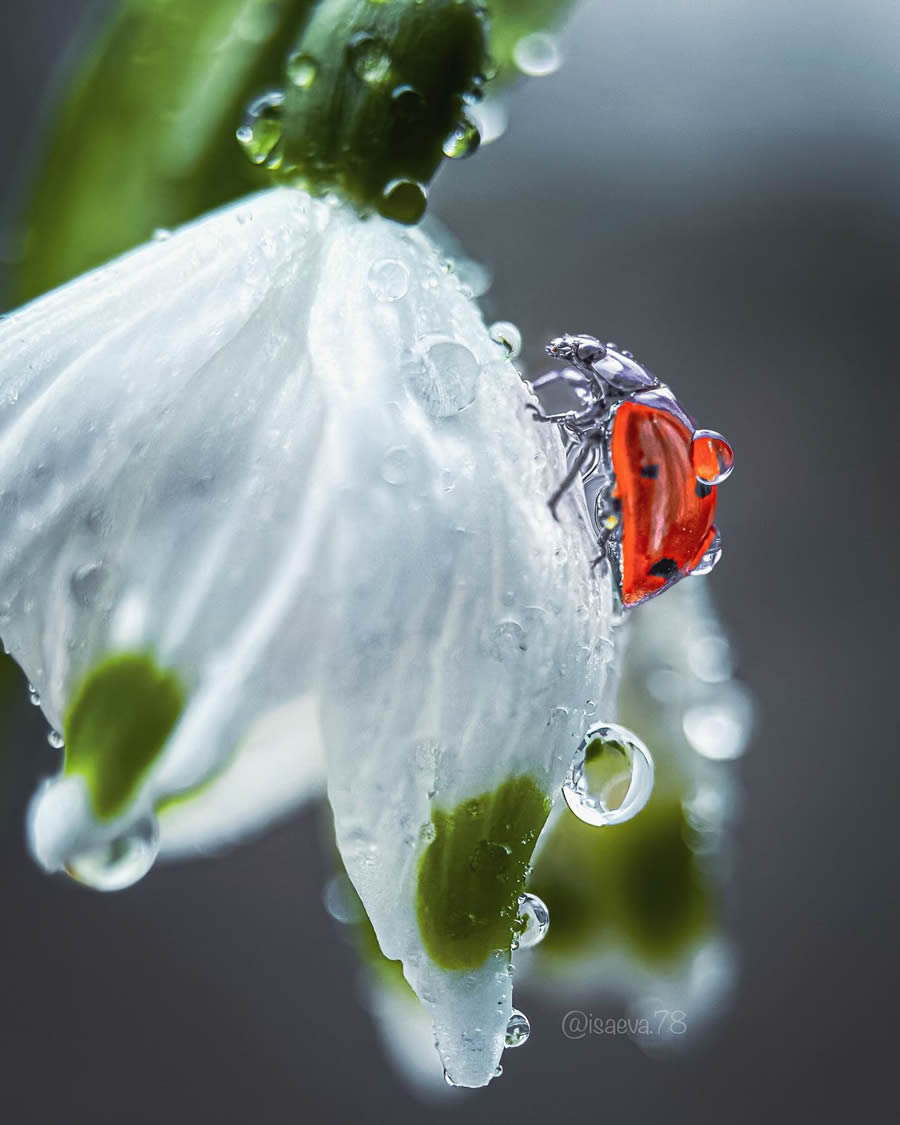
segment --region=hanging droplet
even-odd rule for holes
[[[682,727],[687,740],[696,752],[706,758],[718,761],[731,760],[740,756],[746,748],[752,726],[753,706],[749,695],[740,683],[731,682],[718,688],[714,697],[707,702],[695,704],[686,710],[682,719]]]
[[[471,155],[478,149],[481,139],[477,126],[473,120],[463,119],[443,142],[443,152],[446,157],[456,159],[463,158]]]
[[[723,551],[721,537],[717,530],[710,546],[704,554],[699,562],[690,573],[693,576],[703,576],[711,572],[721,559]]]
[[[417,121],[422,117],[425,107],[425,101],[421,93],[410,84],[402,84],[394,88],[391,94],[391,109],[397,120],[409,123]]]
[[[528,891],[519,896],[518,902],[519,918],[521,927],[517,940],[517,947],[522,948],[530,948],[540,943],[544,938],[549,930],[550,920],[549,910],[544,902],[537,896]]]
[[[379,212],[385,217],[407,225],[415,224],[423,216],[427,202],[427,191],[419,182],[402,179],[397,179],[385,184],[379,206]]]
[[[297,89],[309,89],[315,82],[318,72],[318,63],[313,56],[303,52],[295,52],[288,57],[286,70],[289,80]]]
[[[349,878],[344,874],[338,874],[329,880],[323,893],[323,903],[329,915],[341,924],[353,924],[361,920],[361,909],[359,900]]]
[[[378,301],[389,303],[402,299],[408,293],[409,283],[409,272],[403,263],[395,259],[386,258],[375,262],[371,267],[368,274],[368,288]]]
[[[243,122],[236,132],[237,139],[251,163],[274,168],[280,163],[280,144],[283,128],[283,114],[284,94],[280,91],[271,91],[252,101],[247,108]]]
[[[599,826],[619,824],[631,819],[643,809],[652,794],[654,775],[653,758],[644,743],[629,729],[614,724],[600,724],[590,729],[580,744],[562,789],[563,795],[571,811],[586,823]]]
[[[36,688],[31,684],[29,683],[28,687],[30,703],[35,706],[40,706],[41,700],[40,695]]]
[[[51,729],[47,735],[47,743],[53,748],[58,750],[64,747],[64,736],[54,729]]]
[[[408,381],[410,388],[432,417],[450,417],[469,407],[476,398],[481,368],[477,359],[468,347],[444,336],[435,334],[420,337],[416,344],[418,361],[410,366]]]
[[[371,86],[381,85],[387,78],[391,70],[391,57],[387,47],[381,39],[371,33],[362,31],[353,35],[348,43],[347,52],[351,68],[358,78]]]
[[[493,340],[502,347],[509,358],[515,358],[520,354],[522,342],[521,333],[515,324],[507,321],[497,321],[490,326],[490,335]]]
[[[512,1009],[505,1033],[505,1048],[515,1048],[524,1045],[529,1038],[531,1029],[529,1020],[519,1009]]]
[[[734,455],[733,448],[721,434],[710,430],[696,430],[693,436],[691,446],[691,460],[697,479],[706,485],[718,485],[729,477],[734,468]]]
[[[533,77],[547,76],[555,72],[561,66],[562,56],[556,37],[540,31],[523,37],[516,42],[513,52],[513,59],[520,72]]]
[[[133,885],[146,875],[156,859],[159,849],[159,829],[154,817],[148,816],[130,828],[127,834],[89,849],[69,858],[65,866],[66,873],[73,879],[98,891],[117,891]]]

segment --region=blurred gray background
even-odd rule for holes
[[[679,1059],[650,1059],[623,1038],[565,1040],[552,999],[528,998],[531,1043],[504,1059],[505,1077],[480,1094],[452,1096],[434,1110],[415,1100],[386,1062],[359,994],[356,963],[321,906],[320,814],[312,810],[218,861],[156,869],[138,888],[102,897],[40,874],[24,854],[22,823],[27,794],[53,761],[38,713],[23,699],[16,713],[18,742],[29,763],[0,793],[0,1116],[11,1123],[278,1123],[298,1120],[379,1122],[543,1120],[566,1112],[623,1124],[788,1121],[894,1121],[899,1010],[898,978],[897,797],[900,772],[896,715],[898,394],[892,339],[896,318],[900,177],[898,62],[900,6],[889,0],[584,0],[561,36],[566,62],[558,74],[520,84],[509,99],[509,133],[473,159],[443,171],[433,193],[433,210],[495,274],[490,311],[521,326],[534,372],[544,338],[564,330],[592,332],[629,347],[674,387],[704,423],[726,432],[738,450],[738,469],[720,498],[726,556],[711,583],[760,708],[756,739],[740,765],[745,802],[734,855],[735,928],[743,964],[734,1003],[707,1039]],[[6,0],[0,59],[3,253],[15,258],[14,202],[40,98],[82,11],[103,6],[82,0]]]

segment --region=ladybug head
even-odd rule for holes
[[[575,335],[565,334],[550,341],[545,350],[549,356],[589,368],[595,362],[604,358],[606,354],[606,347],[595,337],[587,335]]]

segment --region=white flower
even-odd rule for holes
[[[482,1086],[498,1067],[511,1000],[509,911],[537,833],[584,730],[589,699],[603,710],[611,645],[611,588],[589,568],[593,548],[573,492],[555,524],[544,502],[566,469],[557,435],[531,423],[519,374],[489,336],[473,302],[426,235],[284,188],[262,193],[150,244],[36,301],[0,324],[0,596],[3,639],[34,685],[49,721],[67,737],[67,768],[38,794],[30,819],[32,849],[46,867],[86,871],[152,856],[155,812],[174,851],[221,843],[314,791],[316,769],[297,763],[321,739],[339,849],[387,957],[396,958],[432,1017],[441,1060],[455,1083]],[[205,822],[171,801],[192,794]]]

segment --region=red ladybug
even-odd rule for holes
[[[549,501],[554,516],[562,495],[580,477],[594,529],[616,576],[623,604],[630,607],[658,594],[688,574],[708,574],[723,553],[714,521],[718,485],[732,472],[734,457],[730,444],[717,432],[697,429],[670,390],[639,365],[629,353],[587,335],[563,335],[546,346],[549,355],[566,361],[566,369],[549,373],[532,383],[533,389],[562,388],[577,401],[577,407],[555,415],[530,406],[538,420],[558,423],[566,440],[569,472]]]

